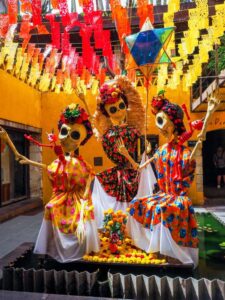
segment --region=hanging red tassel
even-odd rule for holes
[[[58,0],[58,7],[60,12],[61,20],[62,18],[62,23],[65,27],[66,26],[70,24],[70,17],[68,7],[67,0]]]
[[[103,33],[104,46],[103,49],[103,56],[107,57],[110,68],[112,69],[113,65],[113,54],[111,45],[110,36],[110,31],[108,30],[104,30]]]
[[[51,38],[53,47],[57,47],[55,48],[60,49],[60,23],[56,22],[55,21],[55,15],[51,14],[47,14],[49,15],[46,15],[46,19],[49,20],[51,29]]]
[[[29,35],[25,38],[24,39],[22,43],[22,52],[24,53],[26,49],[28,44],[31,37],[31,35]]]
[[[99,72],[100,63],[100,59],[98,55],[97,57],[96,53],[93,57],[93,72],[94,74],[98,74]]]
[[[21,23],[19,36],[24,39],[27,39],[29,35],[31,28],[32,30],[31,21],[31,15],[27,14],[23,15],[22,19],[22,23]]]
[[[31,0],[20,0],[21,6],[21,8],[20,6],[22,12],[25,13],[32,13],[32,9]]]
[[[8,0],[8,12],[9,20],[9,24],[16,24],[17,22],[18,9],[17,0]]]
[[[77,73],[80,77],[83,71],[83,58],[82,57],[78,57],[76,68]]]
[[[154,23],[154,19],[153,4],[148,4],[148,1],[146,0],[137,0],[137,15],[138,15],[140,20],[139,23],[139,28],[141,29],[147,17],[150,19],[151,23]]]
[[[41,0],[32,0],[32,14],[33,18],[32,16],[33,24],[36,25],[40,25],[42,22],[42,18],[41,14],[42,10],[41,4]]]
[[[71,44],[70,46],[69,37],[69,33],[65,31],[63,31],[65,32],[61,34],[61,42],[63,55],[69,55]]]
[[[7,15],[0,15],[0,38],[5,38],[6,35],[8,31],[9,27],[9,16]]]
[[[85,25],[80,29],[80,33],[79,33],[82,38],[82,51],[83,63],[88,69],[91,68],[92,63],[92,59],[93,49],[90,44],[90,40],[92,33],[92,28],[89,26],[85,26]]]

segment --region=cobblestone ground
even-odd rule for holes
[[[25,242],[35,242],[41,223],[43,215],[44,213],[40,212],[34,215],[22,215],[12,219],[0,224],[0,259],[16,248],[21,244]]]

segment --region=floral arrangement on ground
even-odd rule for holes
[[[97,253],[92,253],[88,255],[84,255],[83,258],[86,261],[94,262],[115,263],[140,264],[163,264],[167,263],[166,258],[159,258],[158,253],[148,253],[136,247],[126,233],[126,229],[127,215],[121,211],[115,212],[111,209],[105,212],[104,223],[104,229],[99,232],[100,242],[100,251]]]

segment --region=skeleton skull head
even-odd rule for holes
[[[67,153],[73,152],[74,151],[79,148],[80,145],[87,135],[87,131],[84,125],[75,123],[76,124],[67,124],[63,123],[61,127],[59,132],[59,136],[60,142],[64,152]]]
[[[125,103],[123,99],[121,97],[119,100],[114,103],[109,103],[104,106],[106,111],[110,118],[113,124],[120,124],[124,122],[126,118],[127,112],[126,108],[127,108]]]
[[[160,131],[162,135],[168,139],[169,140],[171,139],[174,133],[175,129],[175,127],[173,123],[170,119],[168,115],[163,111],[161,110],[156,114],[156,118],[155,121],[156,125]]]

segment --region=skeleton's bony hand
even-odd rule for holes
[[[26,157],[20,154],[16,157],[16,161],[17,159],[18,161],[21,165],[25,165],[30,164],[30,160]]]
[[[78,97],[81,101],[85,102],[86,98],[85,100],[85,92],[83,87],[81,83],[81,82],[80,80],[77,84],[75,92]]]
[[[208,105],[207,110],[208,111],[212,113],[217,109],[220,104],[221,100],[218,97],[218,89],[209,96],[207,96]]]
[[[126,157],[130,156],[129,155],[129,153],[125,146],[123,141],[122,138],[119,138],[116,142],[117,149],[120,154]]]
[[[6,142],[8,141],[9,137],[7,133],[4,128],[0,126],[0,139],[1,139]]]

